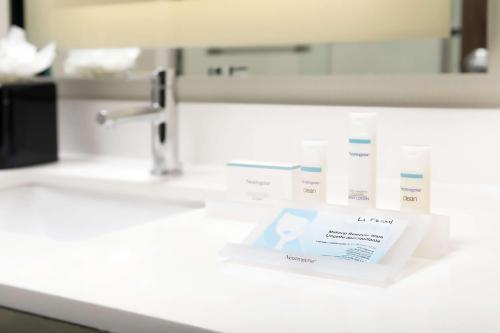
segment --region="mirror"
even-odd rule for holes
[[[454,0],[451,4],[451,18],[448,37],[442,38],[410,39],[400,39],[396,40],[343,42],[323,44],[303,44],[245,47],[226,47],[186,48],[179,51],[179,63],[182,75],[237,76],[282,75],[350,75],[379,74],[435,74],[472,72],[477,73],[488,72],[487,31],[487,11],[488,5],[486,0]]]
[[[387,74],[411,74],[484,73],[488,71],[487,25],[488,0],[421,0],[416,2],[355,0],[349,3],[330,0],[312,0],[307,5],[302,1],[276,0],[265,2],[258,0],[237,2],[242,9],[238,9],[234,0],[182,0],[172,1],[130,0],[85,1],[77,0],[25,0],[25,16],[28,35],[40,42],[53,38],[64,48],[81,47],[108,47],[125,46],[128,40],[145,48],[140,61],[142,69],[155,66],[147,59],[154,59],[150,46],[179,46],[176,58],[177,68],[182,76],[268,76],[291,75],[305,76]],[[267,7],[282,8],[281,15],[272,14]],[[82,33],[91,27],[98,30],[98,34]],[[120,34],[120,23],[125,23],[126,34]],[[163,17],[156,14],[164,11]],[[255,25],[257,19],[262,26]],[[209,29],[205,36],[203,29]],[[164,23],[166,31],[161,31]],[[325,13],[322,8],[330,10]]]

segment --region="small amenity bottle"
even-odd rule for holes
[[[374,113],[351,113],[350,118],[351,120],[349,142],[349,169],[348,192],[348,201],[350,206],[369,208],[375,208],[376,204],[376,157],[377,115]]]
[[[420,213],[426,214],[430,213],[430,167],[431,163],[430,152],[430,147],[426,146],[401,146],[401,171],[400,175],[401,201],[401,211]]]
[[[302,158],[298,186],[298,196],[299,200],[304,202],[322,204],[326,203],[327,194],[326,196],[327,160],[327,141],[303,141],[302,146]]]

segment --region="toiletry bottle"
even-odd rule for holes
[[[430,147],[426,146],[401,146],[401,164],[400,183],[401,211],[420,213],[426,214],[430,213],[430,165],[431,161],[430,156]]]
[[[327,167],[327,141],[303,141],[302,146],[302,158],[298,186],[298,196],[301,201],[311,203],[321,204],[326,203],[326,189]]]
[[[376,124],[377,116],[375,113],[352,113],[350,117],[351,120],[349,142],[349,166],[348,197],[349,205],[358,207],[373,208],[376,206],[376,136],[377,128]]]

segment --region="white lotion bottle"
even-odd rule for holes
[[[426,214],[430,214],[430,186],[431,166],[430,147],[426,146],[401,146],[401,162],[400,185],[401,190],[400,194],[401,204],[401,211]]]
[[[326,194],[327,188],[326,184],[327,176],[327,141],[302,141],[302,154],[298,185],[298,191],[297,195],[300,201],[315,204],[322,204],[326,203],[327,196]]]
[[[351,113],[350,117],[349,156],[348,199],[349,205],[357,207],[368,208],[375,208],[376,204],[376,155],[377,151],[376,147],[377,135],[377,115],[374,113]]]

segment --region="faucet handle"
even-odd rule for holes
[[[166,104],[165,96],[166,86],[166,79],[167,73],[165,69],[158,69],[153,72],[151,79],[151,103],[153,108],[159,109],[163,109]]]

